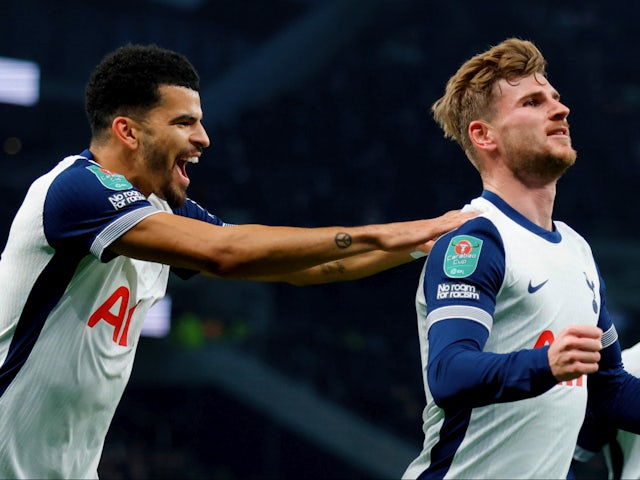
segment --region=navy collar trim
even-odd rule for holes
[[[89,149],[85,149],[80,155],[81,156],[95,162],[95,159],[92,153]]]
[[[554,243],[558,243],[562,240],[562,236],[557,230],[554,222],[553,225],[553,231],[546,230],[532,222],[517,211],[496,194],[485,189],[482,193],[481,197],[495,205],[498,209],[512,220],[524,228],[550,242]]]

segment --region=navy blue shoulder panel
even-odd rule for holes
[[[81,157],[56,177],[50,186],[45,199],[43,214],[44,233],[49,244],[56,249],[69,249],[89,252],[90,246],[102,230],[122,215],[133,210],[151,206],[145,196],[128,182],[125,177],[106,171],[94,162]]]
[[[174,214],[207,222],[218,226],[231,225],[224,222],[218,217],[211,213],[194,201],[188,198],[184,205],[173,210]]]

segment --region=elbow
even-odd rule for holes
[[[445,388],[442,388],[441,386],[434,382],[429,381],[429,390],[432,396],[435,403],[441,408],[446,408],[452,405],[456,395],[453,394]]]
[[[240,261],[237,255],[222,254],[218,251],[209,254],[200,259],[199,266],[202,272],[213,276],[232,279],[235,278],[243,278],[243,271],[246,271],[246,262]]]
[[[430,361],[430,364],[427,368],[427,379],[430,393],[433,398],[435,403],[441,408],[446,408],[454,405],[460,401],[461,393],[458,387],[461,383],[454,378],[450,378],[441,372],[437,364],[432,366]]]
[[[298,287],[306,286],[312,283],[305,275],[282,273],[275,273],[280,267],[273,264],[269,264],[270,260],[253,258],[248,254],[234,254],[230,252],[222,252],[217,251],[202,260],[201,269],[208,274],[217,277],[231,279],[261,281],[273,283],[276,282],[286,283]]]

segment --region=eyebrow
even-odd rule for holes
[[[537,90],[526,93],[519,97],[517,101],[519,102],[529,98],[538,98],[543,97],[547,95],[546,91],[541,89],[537,89]],[[554,99],[560,101],[560,95],[557,90],[553,89],[550,93],[550,96]]]
[[[176,117],[175,117],[170,120],[170,123],[174,124],[175,123],[179,123],[185,121],[192,121],[190,122],[198,121],[198,119],[196,116],[189,114],[183,114]]]

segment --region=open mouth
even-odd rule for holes
[[[199,158],[195,156],[190,156],[192,157],[179,158],[176,162],[180,176],[184,179],[185,183],[188,185],[190,181],[187,172],[187,163],[195,164],[199,162]]]
[[[568,136],[568,129],[564,128],[559,128],[548,132],[548,136]]]

